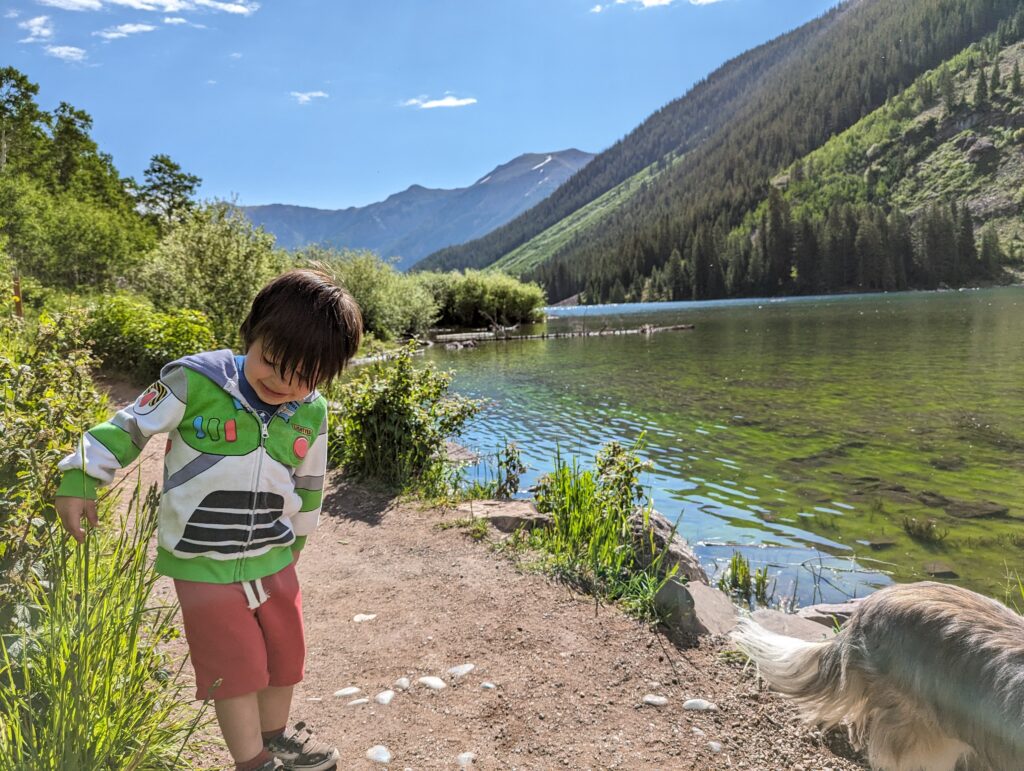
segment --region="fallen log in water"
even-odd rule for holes
[[[435,343],[442,343],[451,348],[461,347],[466,343],[493,341],[510,341],[533,340],[630,335],[648,335],[660,332],[694,330],[694,324],[681,324],[666,326],[657,326],[646,324],[636,328],[621,328],[615,329],[603,328],[596,330],[583,330],[534,334],[510,334],[502,330],[496,331],[443,334],[434,337]]]

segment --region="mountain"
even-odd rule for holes
[[[573,148],[559,152],[524,154],[496,168],[467,188],[431,189],[416,185],[371,205],[340,210],[327,210],[281,204],[240,207],[250,220],[275,235],[278,245],[290,249],[315,244],[344,248],[370,249],[385,257],[399,257],[398,268],[405,269],[436,249],[476,238],[496,228],[543,200],[592,159],[594,155]]]
[[[421,267],[483,266],[529,254],[524,276],[542,281],[553,301],[583,291],[589,300],[641,299],[645,283],[675,255],[701,269],[695,277],[697,297],[723,296],[726,287],[714,277],[726,274],[726,265],[712,270],[701,262],[713,240],[721,240],[767,197],[778,172],[841,133],[909,86],[916,78],[1001,26],[1014,35],[1022,3],[1012,0],[851,0],[792,32],[732,60],[673,103],[658,111],[618,144],[601,155],[546,202],[477,241],[439,251],[422,262]],[[614,200],[586,214],[582,209],[610,192]],[[616,195],[622,184],[636,187],[629,195]]]

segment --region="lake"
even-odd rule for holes
[[[557,449],[591,464],[599,446],[614,439],[631,445],[643,432],[651,471],[644,478],[656,509],[678,524],[713,579],[736,550],[771,572],[776,600],[803,604],[861,596],[887,583],[940,577],[1001,598],[1017,573],[1024,574],[1024,288],[982,290],[556,308],[542,330],[559,331],[693,323],[695,330],[625,336],[483,343],[475,349],[448,352],[438,345],[426,354],[439,368],[455,370],[454,390],[488,404],[462,443],[491,454],[506,440],[517,442],[531,471],[523,479],[524,490],[550,469]],[[908,535],[906,522],[912,521],[932,539]],[[483,478],[488,472],[479,466],[468,473]]]

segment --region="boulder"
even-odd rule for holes
[[[1008,507],[992,502],[976,502],[954,501],[945,507],[946,513],[957,518],[966,518],[1003,517],[1007,516],[1009,512]]]
[[[658,512],[652,511],[648,519],[655,547],[658,551],[667,548],[668,552],[662,566],[667,570],[676,564],[679,568],[677,575],[691,582],[708,583],[708,578],[699,561],[685,539],[676,532],[670,522]],[[650,550],[646,547],[650,542],[644,530],[643,510],[637,507],[631,516],[630,523],[635,537],[641,543],[645,565],[649,564],[651,557]]]
[[[837,620],[840,625],[847,622],[863,598],[859,598],[843,603],[822,603],[801,608],[796,612],[799,617],[825,626],[832,629]]]
[[[455,510],[461,515],[467,517],[486,518],[495,529],[505,533],[511,533],[521,528],[528,530],[548,526],[551,522],[550,516],[539,513],[533,501],[515,500],[478,500],[461,503]]]
[[[728,596],[719,590],[699,582],[685,584],[673,579],[665,584],[655,597],[655,604],[662,616],[670,638],[682,645],[694,645],[699,637],[705,635],[725,635],[735,627],[738,617],[738,611]]]
[[[796,638],[810,642],[821,642],[826,641],[835,635],[834,630],[823,625],[794,614],[784,613],[780,611],[765,609],[759,609],[751,614],[752,619],[767,630],[783,635]]]

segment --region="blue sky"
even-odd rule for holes
[[[0,0],[0,65],[13,65],[40,85],[39,102],[48,110],[65,100],[93,115],[94,137],[123,174],[139,177],[153,154],[166,153],[203,180],[203,197],[236,198],[245,205],[278,202],[333,208],[368,204],[414,184],[447,188],[469,185],[494,167],[522,153],[577,148],[593,152],[604,149],[729,58],[822,14],[834,0],[540,0],[83,0]]]

